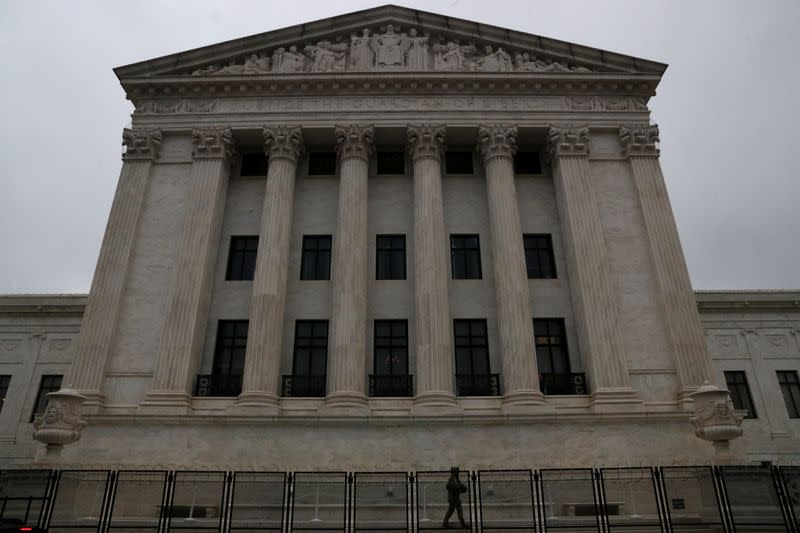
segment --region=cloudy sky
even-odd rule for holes
[[[398,4],[546,36],[668,63],[669,68],[650,107],[662,137],[662,163],[694,286],[698,289],[800,288],[800,178],[797,167],[800,84],[800,1],[672,0],[668,1],[434,0],[411,2],[396,0]],[[380,5],[369,1],[141,1],[9,1],[0,2],[0,48],[3,82],[0,86],[0,170],[0,292],[88,292],[119,170],[121,131],[129,122],[132,109],[112,72],[113,67],[299,23]]]

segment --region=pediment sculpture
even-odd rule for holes
[[[406,33],[390,23],[379,33],[367,28],[351,34],[349,40],[340,37],[334,41],[324,40],[303,45],[295,44],[271,49],[228,60],[225,64],[212,64],[194,69],[190,73],[195,76],[216,75],[244,75],[274,73],[329,72],[354,71],[364,72],[389,71],[446,71],[587,73],[593,70],[581,65],[571,65],[521,49],[511,50],[486,44],[462,43],[441,35],[434,37],[415,28],[409,28]]]

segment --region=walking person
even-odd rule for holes
[[[451,475],[447,482],[446,487],[448,495],[448,509],[444,518],[443,523],[443,528],[449,528],[449,520],[455,510],[462,528],[469,528],[464,519],[461,500],[461,494],[467,492],[467,486],[460,481],[459,476],[459,467],[452,467],[450,470]]]

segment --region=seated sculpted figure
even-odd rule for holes
[[[275,50],[272,61],[272,66],[273,72],[284,73],[289,73],[302,72],[305,65],[305,55],[297,51],[297,46],[291,45],[288,51],[281,47]]]

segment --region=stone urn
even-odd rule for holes
[[[54,458],[59,455],[64,445],[73,443],[79,439],[81,431],[88,424],[80,418],[80,407],[87,398],[71,388],[63,388],[58,391],[47,394],[48,404],[42,417],[34,421],[34,439],[46,445],[46,458]]]
[[[728,390],[719,388],[706,381],[696,392],[689,395],[694,401],[695,416],[690,419],[695,428],[696,435],[701,439],[712,442],[715,447],[715,454],[718,463],[727,463],[731,461],[730,448],[730,441],[742,435],[742,417],[735,414]]]

